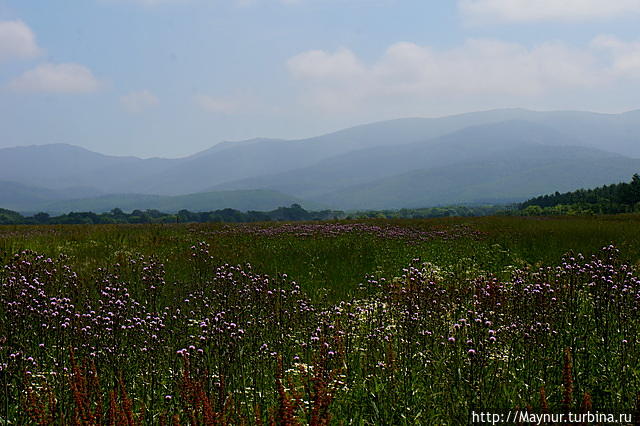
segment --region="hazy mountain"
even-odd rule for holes
[[[493,113],[484,113],[469,119],[453,117],[439,121],[435,119],[407,118],[359,126],[317,137],[292,141],[261,139],[241,142],[225,143],[220,149],[215,146],[211,149],[187,158],[174,166],[139,181],[130,187],[139,192],[166,194],[178,194],[191,191],[203,191],[226,182],[248,178],[257,178],[264,175],[286,172],[313,165],[328,158],[361,149],[382,146],[397,146],[445,134],[465,126],[468,122],[497,120]]]
[[[579,189],[628,180],[632,175],[640,170],[640,160],[620,156],[598,157],[596,152],[586,148],[530,146],[532,151],[536,151],[538,155],[500,156],[494,160],[461,163],[448,166],[414,171],[335,191],[315,199],[328,205],[351,209],[373,209],[432,206],[462,203],[498,203],[522,201],[535,195]]]
[[[212,147],[196,153],[185,158],[185,160],[195,159],[196,158],[205,156],[213,153],[217,153],[230,148],[237,148],[241,146],[246,146],[261,143],[273,143],[282,142],[286,141],[282,139],[264,138],[256,138],[247,140],[239,141],[225,141],[217,144]]]
[[[278,190],[305,198],[311,198],[349,186],[363,183],[417,169],[422,169],[472,161],[480,162],[492,159],[497,155],[518,156],[518,148],[536,144],[557,146],[568,145],[578,145],[578,141],[543,125],[515,120],[501,123],[473,126],[436,138],[414,143],[392,146],[383,146],[359,150],[320,161],[312,166],[274,175],[242,180],[219,185],[214,189],[236,189],[259,188]],[[535,149],[527,151],[527,155],[538,155]],[[616,155],[597,151],[597,156]]]
[[[93,196],[112,191],[116,188],[127,185],[142,177],[166,168],[170,163],[180,160],[151,159],[145,160],[134,157],[109,156],[93,152],[80,147],[64,144],[41,145],[0,149],[0,180],[11,181],[54,189],[64,189],[81,185],[86,188],[93,190]]]
[[[167,196],[136,194],[107,195],[99,197],[74,200],[68,200],[45,204],[35,210],[51,213],[66,213],[72,211],[90,211],[98,213],[112,210],[117,207],[125,211],[154,209],[164,212],[170,213],[185,209],[192,211],[209,211],[228,208],[244,211],[254,210],[259,211],[267,211],[296,203],[308,209],[319,209],[320,205],[316,203],[312,203],[274,191],[260,190],[245,190],[243,191],[221,191],[191,194],[176,196]]]
[[[543,125],[579,142],[579,144],[635,158],[640,158],[640,109],[620,114],[607,114],[579,111],[559,111],[541,112],[515,108],[475,112],[435,118],[407,118],[378,122],[354,127],[307,140],[304,142],[319,142],[326,148],[327,154],[335,155],[353,150],[378,146],[394,146],[436,138],[468,127],[510,121],[525,121]]]
[[[145,194],[178,195],[208,191],[212,189],[273,189],[304,198],[321,198],[331,193],[415,170],[424,170],[467,162],[486,162],[496,155],[528,144],[565,145],[589,147],[640,159],[640,110],[621,114],[601,114],[586,112],[537,112],[518,109],[508,109],[463,114],[439,118],[408,118],[367,124],[312,138],[296,140],[254,139],[246,141],[222,143],[190,156],[178,159],[145,159],[102,155],[77,147],[60,144],[0,149],[0,180],[18,182],[25,185],[64,191],[68,188],[81,186],[90,194]],[[76,198],[75,194],[68,192],[61,198]],[[0,205],[11,200],[0,198]]]

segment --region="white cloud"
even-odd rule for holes
[[[58,64],[44,63],[31,70],[27,71],[9,83],[8,87],[13,90],[21,92],[48,93],[89,93],[98,90],[100,86],[99,82],[88,68],[82,65],[74,63],[66,63]]]
[[[577,20],[604,19],[624,16],[628,14],[640,14],[640,0],[458,0],[458,8],[464,17],[470,21],[477,23],[499,21],[517,22],[551,20]]]
[[[363,64],[352,51],[341,49],[334,53],[311,51],[293,57],[287,63],[290,72],[302,85],[303,93],[307,101],[329,110],[363,107],[374,100],[380,105],[383,99],[395,99],[482,96],[496,96],[529,97],[569,88],[585,88],[605,83],[609,77],[607,70],[599,66],[597,59],[589,49],[585,50],[572,49],[560,43],[550,43],[531,48],[498,40],[472,39],[453,49],[441,51],[407,42],[392,44],[377,61],[370,65]]]
[[[120,101],[125,110],[131,113],[138,113],[142,112],[147,109],[159,104],[159,100],[151,91],[147,90],[142,90],[140,91],[132,92],[125,95],[120,98]]]
[[[602,35],[595,38],[592,42],[592,47],[606,51],[611,56],[611,63],[609,69],[612,74],[619,77],[640,78],[640,42],[625,42],[613,36],[608,36]]]
[[[41,53],[41,49],[37,46],[35,34],[23,21],[0,21],[0,61],[18,58],[22,59],[36,56]]]

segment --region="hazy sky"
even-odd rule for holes
[[[433,116],[495,108],[569,109],[616,112],[640,108],[640,0],[45,0],[0,0],[0,147],[52,143],[70,143],[108,154],[176,157],[205,149],[219,142],[262,136],[288,138],[306,137],[362,123],[406,116]]]

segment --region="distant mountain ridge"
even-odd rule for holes
[[[520,175],[526,175],[538,192],[577,189],[566,186],[572,183],[599,185],[627,176],[636,166],[632,158],[640,158],[640,110],[619,114],[604,114],[572,111],[540,112],[517,109],[507,109],[462,114],[438,118],[406,118],[362,125],[311,138],[297,140],[261,139],[222,143],[188,157],[173,159],[108,156],[70,145],[58,144],[0,149],[0,181],[13,182],[13,187],[0,192],[0,207],[10,208],[16,199],[30,197],[64,206],[63,200],[100,197],[115,202],[126,202],[122,194],[173,196],[224,190],[267,190],[286,194],[291,199],[327,205],[334,208],[391,208],[413,206],[419,200],[428,204],[419,207],[469,200],[456,186],[476,187],[477,199],[492,198],[504,191],[502,198],[519,201],[536,194],[521,185],[519,190],[486,179],[510,170],[510,162],[520,162],[522,167],[503,179],[518,181]],[[558,169],[546,176],[536,176],[534,172],[546,164]],[[592,164],[599,172],[591,178],[580,164]],[[495,168],[477,176],[471,171],[486,168],[489,163]],[[434,188],[422,179],[442,181],[441,188]],[[454,169],[457,175],[456,179],[445,179]],[[623,174],[613,167],[624,167]],[[108,194],[121,194],[109,199]]]
[[[318,197],[335,190],[376,180],[410,171],[474,161],[488,161],[497,155],[514,154],[518,148],[530,145],[551,145],[556,146],[575,145],[579,142],[545,126],[515,120],[501,123],[472,126],[437,138],[396,146],[381,146],[351,152],[324,160],[310,167],[290,171],[275,175],[262,176],[215,186],[211,190],[259,188],[277,190],[303,197]],[[618,155],[594,150],[597,156],[614,156]],[[529,155],[536,155],[536,149],[529,149]]]

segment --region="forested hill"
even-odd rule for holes
[[[589,211],[595,213],[622,213],[627,212],[640,211],[640,175],[634,174],[630,182],[607,185],[591,189],[581,189],[573,192],[561,193],[557,192],[552,195],[546,195],[533,198],[521,204],[521,209],[529,213],[541,213],[547,210],[557,209],[561,206],[572,207],[574,211],[579,212]]]

